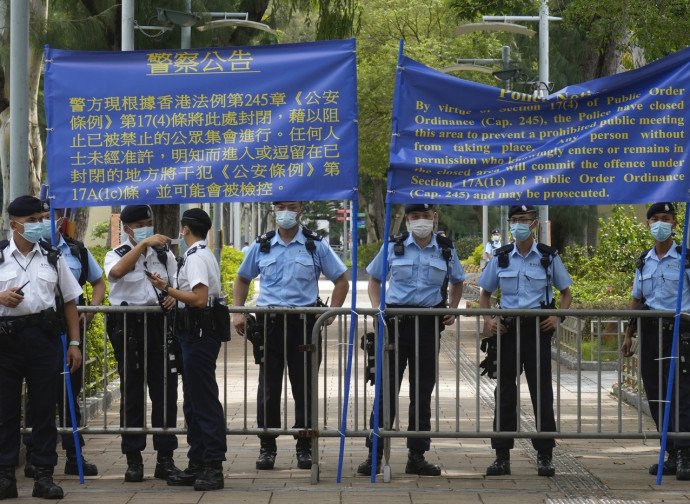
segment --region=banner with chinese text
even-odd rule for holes
[[[391,202],[434,201],[438,204],[461,204],[484,205],[527,203],[548,205],[638,203],[657,201],[687,201],[689,185],[686,173],[690,146],[685,128],[690,70],[690,50],[686,49],[639,69],[569,87],[543,98],[466,81],[432,69],[401,55],[397,74],[390,159],[389,185]]]
[[[352,199],[358,183],[356,72],[355,41],[348,40],[264,46],[118,52],[95,52],[46,49],[45,104],[48,128],[47,143],[47,169],[53,204],[61,207],[244,201]]]

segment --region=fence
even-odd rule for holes
[[[614,370],[606,370],[602,358],[602,330],[593,330],[589,336],[597,345],[598,351],[593,355],[594,369],[583,370],[582,344],[584,320],[615,321],[617,348],[623,341],[623,324],[633,316],[660,318],[673,316],[672,312],[525,310],[465,309],[461,310],[423,309],[423,315],[458,315],[454,325],[445,327],[435,323],[442,335],[434,340],[436,384],[432,397],[430,431],[406,430],[399,418],[391,419],[388,407],[384,407],[384,426],[377,432],[385,447],[384,480],[389,480],[388,453],[390,440],[403,437],[460,438],[659,439],[658,433],[643,426],[643,412],[626,406],[626,401],[644,404],[643,388],[639,385],[626,397],[619,392],[612,403],[607,390],[610,383],[629,384],[637,381],[638,359],[616,357]],[[357,309],[356,328],[351,332],[350,309],[304,308],[236,308],[237,312],[264,314],[286,314],[319,318],[311,335],[304,334],[304,352],[323,352],[322,364],[313,359],[311,427],[290,428],[295,412],[288,385],[287,368],[283,371],[280,428],[262,429],[257,427],[256,415],[258,372],[250,342],[236,335],[221,348],[217,377],[229,435],[253,435],[263,433],[321,438],[357,437],[363,440],[373,434],[369,424],[374,398],[373,388],[365,383],[366,358],[360,346],[360,336],[372,330],[378,312],[374,309]],[[554,402],[556,432],[545,432],[538,428],[539,422],[529,403],[524,375],[518,380],[517,427],[514,432],[493,432],[495,381],[482,375],[478,363],[484,358],[479,346],[483,335],[483,316],[515,316],[519,326],[522,318],[566,314],[568,325],[559,323],[552,339],[552,347],[559,356],[567,345],[576,357],[576,369],[566,369],[557,358],[553,371]],[[82,432],[118,436],[125,431],[115,422],[118,413],[107,409],[97,415],[84,411]],[[128,433],[186,433],[180,407],[176,419],[168,419],[168,428],[151,427],[148,414],[141,428],[126,428]],[[80,307],[81,312],[102,312],[107,318],[121,312],[126,319],[138,313],[157,311],[157,307]],[[411,317],[415,326],[415,345],[428,336],[419,331],[420,309],[391,308],[386,312],[388,316]],[[102,343],[105,363],[99,385],[108,390],[119,384],[108,365],[112,351],[106,339]],[[400,389],[393,387],[396,412],[407,402],[411,386],[418,390],[419,384],[402,382]],[[397,328],[384,339],[384,349],[397,352]],[[319,480],[319,452],[318,448],[313,452],[312,483]],[[352,358],[351,383],[346,383],[348,358],[352,338]],[[349,394],[346,426],[341,426],[346,390]],[[583,387],[584,374],[596,383],[595,391]],[[383,399],[386,406],[387,374],[383,372]],[[689,438],[690,433],[669,433],[669,438]],[[414,424],[419,425],[419,410],[413,412]],[[328,327],[324,322],[334,315],[336,321]],[[87,346],[84,353],[88,362],[90,350]],[[86,405],[86,398],[82,395],[79,404]],[[413,363],[418,370],[421,364],[418,360]],[[521,336],[518,328],[518,347]],[[321,342],[317,336],[321,329]]]

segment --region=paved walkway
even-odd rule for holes
[[[224,465],[226,489],[214,492],[195,492],[192,488],[169,488],[164,481],[154,479],[155,454],[149,440],[149,448],[144,454],[146,480],[141,483],[125,483],[123,479],[127,459],[120,452],[120,437],[87,434],[85,456],[99,467],[99,476],[87,478],[84,485],[80,485],[77,477],[62,475],[64,451],[59,450],[60,457],[55,480],[64,487],[67,501],[115,504],[156,503],[299,503],[310,502],[343,504],[369,502],[429,503],[454,502],[486,504],[499,503],[690,503],[690,482],[681,482],[666,476],[661,486],[655,485],[655,476],[648,475],[647,466],[656,461],[658,442],[634,440],[559,440],[555,454],[556,476],[552,478],[539,477],[536,472],[535,455],[528,440],[518,440],[512,454],[512,476],[486,478],[484,471],[494,458],[488,439],[435,439],[427,457],[431,462],[441,464],[444,473],[439,477],[418,477],[403,474],[406,457],[405,442],[399,438],[392,441],[391,458],[392,481],[384,484],[381,477],[373,485],[369,478],[356,475],[356,467],[366,456],[363,439],[347,439],[341,484],[336,483],[339,448],[339,439],[320,439],[320,483],[311,485],[309,471],[297,470],[293,440],[284,436],[278,439],[278,455],[274,471],[257,471],[254,464],[258,453],[258,439],[254,436],[229,436],[227,460]],[[595,401],[600,391],[602,399],[601,420],[606,431],[618,416],[618,402],[608,394],[614,375],[605,373],[600,384],[594,371],[580,374],[583,403],[582,421],[587,425],[596,424],[599,419]],[[570,404],[575,400],[577,389],[577,373],[562,370],[560,394],[563,404]],[[242,376],[240,337],[229,343],[228,355],[232,362],[232,380]],[[482,387],[481,404],[483,419],[491,420],[492,382],[487,382]],[[18,468],[17,477],[21,501],[34,500],[30,497],[32,484]],[[442,349],[441,376],[453,376],[455,368],[447,350]],[[228,387],[229,403],[242,405],[244,397],[240,387]],[[569,411],[562,413],[561,420],[568,430],[576,430],[576,417]],[[186,463],[184,436],[180,436],[180,448],[175,455],[178,466],[184,467]],[[366,283],[358,282],[358,305],[367,305]],[[108,424],[117,423],[118,403],[108,410]],[[628,420],[637,418],[636,410],[623,404],[623,414]],[[461,345],[469,355],[473,355],[473,340],[462,338]],[[462,404],[464,415],[474,417],[475,403]],[[643,417],[643,427],[653,431],[651,419]],[[531,415],[531,408],[527,406],[524,415]]]

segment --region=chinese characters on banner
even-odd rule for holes
[[[311,200],[352,199],[358,181],[355,41],[351,40],[265,46],[119,52],[66,51],[46,48],[45,102],[48,127],[47,146],[47,173],[55,206],[59,207],[239,201],[270,201],[287,198]]]
[[[390,202],[433,201],[437,203],[483,205],[526,203],[553,205],[635,203],[688,200],[688,138],[686,134],[690,73],[690,48],[639,69],[566,88],[543,98],[474,83],[443,74],[401,55],[397,75],[389,174]]]

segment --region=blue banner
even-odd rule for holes
[[[262,46],[119,52],[95,52],[46,49],[45,104],[48,128],[47,143],[47,173],[56,207],[95,206],[126,204],[172,204],[202,202],[352,199],[358,184],[356,72],[355,40]]]
[[[397,73],[389,174],[390,202],[433,201],[437,203],[485,205],[526,203],[551,205],[635,203],[688,200],[688,140],[685,130],[688,90],[685,86],[690,82],[690,49],[686,49],[639,69],[565,88],[544,98],[470,82],[444,74],[401,55]]]

